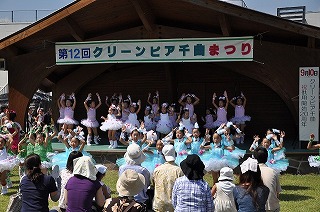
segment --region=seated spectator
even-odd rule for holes
[[[97,171],[98,171],[96,175],[97,179],[100,183],[102,187],[103,193],[105,197],[105,199],[107,199],[111,197],[111,190],[109,186],[108,188],[108,186],[104,184],[102,180],[106,173],[107,169],[107,167],[101,164],[96,164],[98,165],[95,165],[97,169]]]
[[[100,183],[96,178],[97,170],[92,161],[90,157],[86,156],[84,156],[74,159],[74,165],[73,174],[74,176],[70,178],[65,187],[65,201],[67,204],[67,210],[65,211],[72,212],[78,212],[83,211],[92,212],[92,203],[94,196],[96,202],[98,206],[102,207],[104,203],[105,199],[102,191],[102,187]]]
[[[117,182],[116,187],[119,194],[119,197],[115,198],[111,198],[107,199],[105,204],[104,207],[104,211],[107,212],[123,211],[130,212],[147,212],[146,207],[142,204],[134,200],[134,196],[143,190],[143,189],[145,185],[145,179],[143,175],[133,170],[129,169],[126,169],[120,176]]]
[[[130,144],[127,148],[127,150],[124,156],[126,162],[127,163],[119,167],[119,177],[125,170],[130,169],[135,171],[138,173],[142,174],[145,178],[145,184],[143,188],[139,193],[135,195],[135,201],[136,201],[140,203],[147,203],[147,202],[149,198],[147,194],[147,190],[150,184],[150,175],[149,171],[145,168],[141,166],[141,163],[145,160],[146,156],[144,154],[141,150],[139,145],[135,144]]]
[[[201,160],[198,155],[193,154],[187,156],[187,158],[180,163],[181,168],[185,176],[179,178],[175,181],[172,194],[172,202],[175,212],[195,211],[200,212],[207,212],[214,211],[214,206],[213,199],[211,194],[211,190],[207,182],[203,180],[205,166]]]
[[[265,208],[266,202],[268,198],[269,193],[269,189],[263,183],[261,176],[261,172],[257,160],[250,158],[249,158],[240,165],[241,171],[239,181],[239,185],[234,188],[233,191],[234,198],[238,212],[248,212],[246,211],[255,212],[261,212],[266,211]]]
[[[37,212],[41,211],[42,212],[49,211],[48,206],[48,200],[49,194],[52,201],[58,201],[60,194],[56,186],[55,179],[51,176],[44,175],[41,171],[41,160],[38,154],[32,154],[26,158],[24,163],[26,168],[26,174],[21,180],[20,187],[20,191],[22,195],[22,207],[21,212]]]

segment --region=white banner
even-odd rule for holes
[[[310,134],[314,133],[315,137],[315,141],[319,141],[319,137],[318,133],[319,129],[319,67],[301,67],[299,70],[299,74],[300,78],[299,83],[299,137],[300,141],[304,141],[309,140]]]
[[[119,40],[103,41],[81,42],[58,42],[55,45],[56,61],[56,65],[77,64],[110,63],[134,63],[157,62],[194,62],[227,61],[253,61],[253,37],[228,37],[226,38],[205,38],[183,39],[157,39],[135,40]]]

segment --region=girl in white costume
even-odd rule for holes
[[[200,100],[198,97],[193,94],[187,94],[183,93],[178,102],[185,108],[188,108],[189,110],[190,117],[192,117],[194,113],[194,106],[198,104]],[[184,99],[186,99],[185,103],[184,100]],[[192,101],[194,98],[194,102]]]
[[[172,127],[171,120],[170,122],[168,111],[168,105],[167,103],[163,103],[161,106],[160,118],[156,126],[156,131],[163,135],[157,136],[160,138],[164,137],[166,135],[171,131]]]

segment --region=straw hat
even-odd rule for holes
[[[136,172],[136,171],[129,169],[127,169],[121,174],[117,182],[116,187],[117,190],[119,194],[119,196],[133,196],[137,194],[142,191],[145,185],[145,177],[141,174]]]
[[[132,165],[136,164],[140,164],[144,161],[146,157],[141,150],[139,145],[135,144],[132,144],[127,147],[127,150],[124,156],[126,163]]]
[[[227,181],[232,181],[234,180],[233,171],[231,168],[227,167],[223,167],[220,171],[220,178],[219,176],[218,181],[229,180]]]
[[[87,156],[83,156],[73,160],[74,167],[73,174],[76,175],[80,175],[94,181],[95,180],[96,180],[97,169],[93,163],[91,158]]]

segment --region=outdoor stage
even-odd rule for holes
[[[293,148],[292,142],[287,141],[285,146],[286,150],[286,156],[289,160],[289,166],[286,172],[288,173],[299,174],[316,173],[320,173],[320,168],[313,168],[309,166],[308,157],[311,155],[317,155],[320,153],[316,150],[312,150],[302,149]],[[126,146],[121,145],[114,149],[109,148],[109,145],[101,144],[103,145],[96,145],[92,144],[91,146],[85,146],[84,150],[92,154],[97,163],[108,164],[115,164],[116,159],[123,157],[126,151]],[[251,156],[251,154],[248,150],[252,142],[248,142],[237,146],[241,149],[247,149],[247,152],[244,158],[245,159]],[[54,151],[61,152],[65,150],[64,144],[54,142],[52,143]],[[238,169],[233,170],[237,173]],[[156,147],[151,147],[152,150]],[[240,162],[241,163],[243,159],[241,159]],[[116,168],[116,165],[113,166]],[[106,142],[101,142],[104,143]]]

